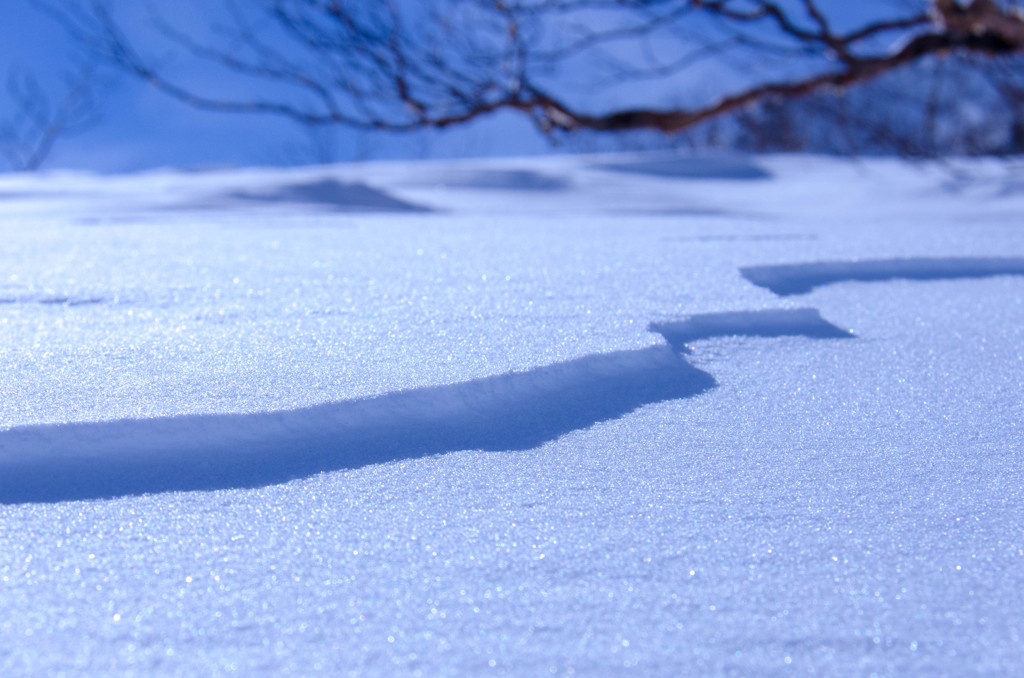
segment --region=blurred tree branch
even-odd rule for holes
[[[899,11],[844,27],[824,0],[386,0],[365,3],[340,0],[222,0],[229,19],[217,42],[194,37],[158,18],[158,31],[184,54],[270,88],[260,95],[224,96],[154,63],[125,31],[107,0],[34,0],[96,54],[174,98],[204,110],[276,114],[310,126],[338,124],[363,129],[404,131],[457,125],[500,110],[523,112],[544,132],[585,130],[612,131],[648,129],[674,135],[704,122],[771,102],[845,90],[933,56],[968,54],[991,58],[1024,54],[1024,18],[1014,0],[906,0]],[[668,78],[704,60],[722,59],[740,53],[780,60],[777,70],[698,105],[666,107],[628,104],[597,112],[559,93],[553,73],[575,58],[613,62],[617,80]],[[640,44],[647,56],[623,61],[618,54]]]
[[[48,157],[59,138],[83,131],[96,122],[98,114],[96,63],[89,61],[76,72],[66,78],[63,95],[55,106],[30,70],[13,70],[8,76],[7,93],[13,111],[9,118],[0,122],[0,151],[14,171],[33,171],[38,169]]]

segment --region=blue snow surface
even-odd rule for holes
[[[788,156],[695,158],[585,156],[195,172],[163,170],[115,177],[63,172],[0,178],[0,676],[717,676],[1024,676],[1024,164],[1020,160],[925,163]]]

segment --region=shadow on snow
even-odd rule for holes
[[[171,210],[212,209],[235,209],[241,204],[253,205],[302,206],[318,208],[327,212],[360,213],[424,213],[432,210],[396,198],[384,191],[359,182],[344,183],[330,178],[268,187],[258,190],[238,190],[211,195],[197,200],[169,206]]]
[[[527,191],[542,191],[549,192],[567,190],[570,186],[570,182],[566,179],[561,177],[542,174],[531,170],[479,170],[465,172],[451,171],[443,174],[437,183],[447,187],[492,190]]]
[[[755,266],[740,269],[742,276],[755,285],[766,288],[778,295],[785,296],[808,293],[816,287],[845,281],[886,281],[895,279],[932,280],[979,278],[1003,275],[1024,275],[1024,258],[988,258],[952,257],[948,258],[914,258],[836,262],[819,262],[799,264]]]
[[[722,157],[671,157],[622,162],[603,163],[593,166],[599,169],[634,174],[640,174],[664,178],[702,180],[760,180],[772,178],[769,172],[750,160],[739,156],[724,156]]]

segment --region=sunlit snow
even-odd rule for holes
[[[921,163],[786,156],[685,158],[611,155],[112,175],[67,172],[0,176],[0,605],[0,675],[468,676],[1016,675],[1024,665],[1024,163],[994,160]]]

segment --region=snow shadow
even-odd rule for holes
[[[793,234],[717,234],[709,235],[677,236],[665,238],[666,241],[684,241],[706,243],[729,242],[775,242],[798,241],[813,241],[818,239],[818,235],[810,234],[791,233]]]
[[[990,277],[1004,275],[1024,275],[1024,258],[1008,257],[998,258],[952,257],[948,258],[913,258],[835,262],[820,262],[800,264],[756,266],[740,268],[741,275],[755,285],[766,288],[778,295],[785,296],[808,293],[816,287],[845,281],[886,281],[896,279],[925,280],[940,280]]]
[[[46,194],[38,192],[26,191],[16,191],[0,190],[0,202],[10,200],[14,201],[19,200],[30,199],[40,197],[52,197],[58,194]]]
[[[428,212],[427,208],[403,201],[393,197],[385,192],[361,183],[345,183],[328,178],[313,181],[277,186],[259,191],[236,191],[226,194],[220,201],[216,198],[202,202],[205,207],[219,207],[222,203],[234,206],[240,201],[258,203],[278,203],[311,205],[339,212],[397,212],[401,213]]]
[[[677,353],[692,353],[692,347],[688,344],[698,340],[728,336],[772,337],[791,336],[801,336],[818,339],[847,339],[856,337],[849,331],[841,328],[823,319],[817,309],[805,308],[743,312],[729,312],[693,315],[684,321],[663,323],[651,323],[649,330],[660,333]]]
[[[766,170],[749,160],[741,158],[715,157],[693,158],[677,157],[618,163],[605,163],[594,166],[599,169],[669,178],[735,180],[756,180],[769,179],[772,175]]]
[[[108,300],[101,297],[70,296],[55,294],[45,294],[43,295],[25,295],[12,297],[0,296],[0,304],[38,304],[56,306],[80,306],[106,303]]]
[[[447,187],[492,190],[533,191],[543,191],[547,192],[565,190],[570,187],[570,182],[566,178],[552,176],[529,170],[478,170],[462,172],[447,172],[440,178],[440,183]]]
[[[734,213],[724,210],[709,208],[635,208],[633,209],[616,209],[608,210],[609,214],[637,215],[663,217],[734,217],[739,216]]]
[[[47,502],[104,498],[158,492],[262,487],[324,472],[466,449],[503,451],[531,449],[575,430],[624,415],[647,404],[695,396],[717,386],[713,377],[686,362],[664,345],[639,350],[595,355],[564,363],[445,386],[409,390],[368,399],[343,401],[306,409],[247,415],[212,415],[27,427],[0,432],[0,503]]]

